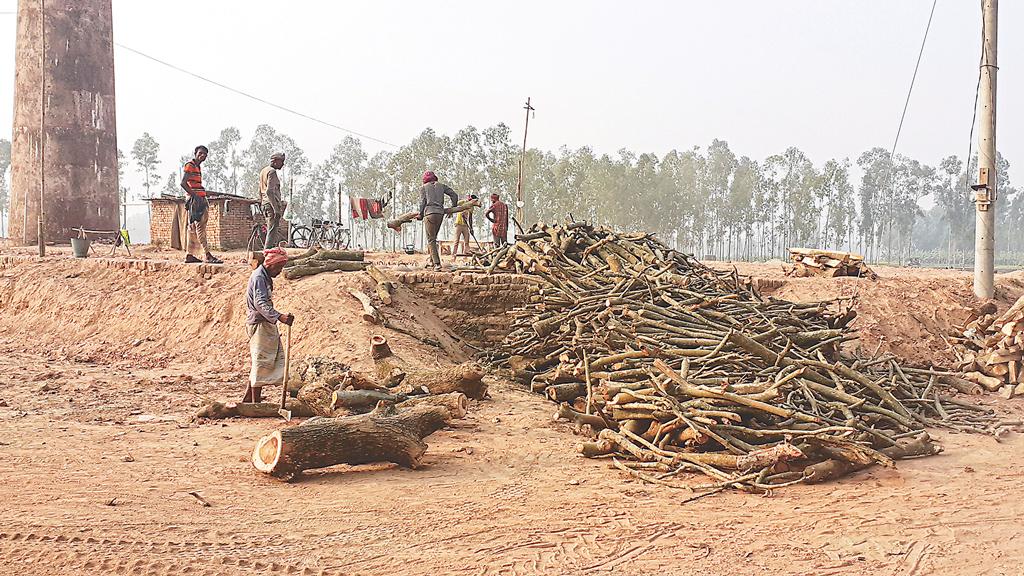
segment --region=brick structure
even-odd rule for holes
[[[40,20],[42,4],[39,0],[19,0],[18,5],[14,90],[15,98],[12,146],[12,169],[8,236],[17,244],[35,244],[37,237],[37,224],[42,199],[46,241],[65,243],[75,234],[71,228],[80,227],[97,230],[117,230],[119,221],[119,206],[111,0],[47,0],[45,18]],[[45,24],[45,43],[42,33]]]
[[[456,333],[474,346],[487,347],[503,340],[510,330],[512,318],[507,312],[528,303],[542,281],[536,277],[510,274],[477,274],[422,271],[408,272],[399,271],[390,273],[396,281],[408,287],[415,294],[430,302],[437,310],[438,316]]]
[[[211,250],[228,250],[246,247],[254,224],[251,207],[258,202],[247,197],[218,193],[209,195],[210,213],[207,228],[207,237]],[[186,220],[184,202],[184,198],[165,196],[158,198],[150,199],[151,206],[150,229],[150,242],[155,245],[168,246],[175,249],[183,249]],[[288,238],[289,228],[287,222],[282,221],[279,239]]]

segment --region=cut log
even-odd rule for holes
[[[487,393],[487,385],[481,381],[485,373],[479,364],[472,362],[468,362],[458,365],[432,370],[413,370],[407,371],[403,384],[410,386],[414,389],[421,387],[425,388],[432,394],[443,394],[453,392],[460,392],[473,399],[483,399]]]
[[[365,322],[376,325],[381,323],[381,318],[380,314],[374,306],[372,305],[371,300],[366,294],[358,290],[353,289],[348,292],[359,301],[363,308],[362,318]]]
[[[344,408],[354,411],[367,411],[379,402],[384,402],[397,403],[405,401],[407,398],[402,395],[398,395],[372,390],[336,390],[331,393],[328,406],[333,410],[340,408]]]
[[[465,417],[468,411],[468,400],[466,396],[458,391],[446,394],[423,396],[412,398],[396,404],[396,408],[400,410],[405,410],[417,406],[424,405],[441,406],[448,409],[453,419],[461,419]]]
[[[866,468],[871,464],[857,463],[836,459],[829,459],[804,467],[804,480],[809,483],[820,483],[840,478],[848,474]],[[935,455],[941,452],[941,447],[931,442],[930,438],[925,432],[913,440],[883,449],[879,452],[895,460],[915,457]]]
[[[979,372],[968,372],[963,375],[963,379],[979,384],[987,390],[993,392],[999,389],[1004,383],[1002,379],[986,375]]]
[[[280,405],[276,403],[231,403],[213,402],[203,408],[196,414],[195,418],[222,419],[239,417],[246,418],[273,418],[280,417],[278,412]],[[309,417],[315,415],[309,406],[296,399],[289,399],[285,408],[291,412],[293,417]]]
[[[321,468],[342,464],[356,465],[377,462],[391,462],[407,468],[417,468],[427,447],[422,439],[445,426],[451,417],[449,410],[441,406],[423,405],[400,411],[383,404],[366,414],[337,418],[318,418],[313,422],[276,431],[257,440],[251,459],[255,469],[280,479],[293,480],[305,470]]]
[[[317,253],[319,249],[312,247],[300,254],[294,255],[295,256],[289,255],[284,268],[289,268],[303,262]],[[263,261],[263,256],[262,252],[253,253],[257,255],[260,263]]]
[[[309,408],[315,415],[328,417],[335,416],[335,408],[332,404],[332,395],[335,389],[323,381],[318,380],[304,385],[299,391],[297,395],[297,399],[309,407]]]
[[[372,359],[377,360],[383,359],[392,355],[392,351],[386,338],[380,335],[372,335],[370,343],[370,354]]]
[[[282,274],[288,279],[296,279],[321,273],[339,271],[363,271],[367,265],[363,262],[349,261],[326,261],[320,262],[307,260],[307,262],[287,269]]]
[[[419,211],[403,213],[398,218],[388,221],[387,226],[396,232],[400,231],[402,226],[418,218]],[[455,206],[444,210],[445,214],[449,215],[464,211],[481,205],[478,199],[476,200],[465,200],[460,202]]]
[[[586,394],[586,385],[582,383],[571,382],[573,383],[557,384],[546,386],[545,393],[549,399],[556,403],[569,402],[576,398]]]
[[[376,283],[376,291],[383,304],[388,305],[392,305],[392,295],[396,287],[395,282],[391,280],[388,276],[374,265],[369,265],[366,271]]]
[[[555,419],[562,419],[569,420],[580,426],[589,425],[593,431],[598,431],[607,427],[604,419],[597,415],[591,414],[586,414],[575,410],[567,403],[564,402],[559,405],[559,408],[555,415]]]

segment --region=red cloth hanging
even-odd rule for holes
[[[375,219],[379,219],[383,217],[383,206],[381,201],[372,199],[369,202],[369,217]]]
[[[359,204],[359,210],[361,214],[362,219],[366,220],[369,216],[369,204],[370,200],[366,198],[359,198],[358,202]]]

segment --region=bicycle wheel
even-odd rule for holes
[[[350,235],[348,230],[343,228],[336,228],[332,234],[332,238],[335,249],[340,250],[348,249],[350,240]]]
[[[265,237],[264,232],[261,226],[257,225],[254,226],[249,238],[247,245],[247,251],[251,253],[263,251]]]
[[[296,247],[305,249],[311,247],[311,239],[313,235],[313,231],[307,226],[298,226],[293,229],[291,233],[291,243]]]

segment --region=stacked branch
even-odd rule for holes
[[[793,268],[787,271],[787,275],[798,277],[837,277],[841,276],[864,277],[874,280],[879,277],[866,264],[862,255],[850,253],[802,248],[789,248]]]
[[[311,249],[296,259],[290,259],[285,266],[284,276],[290,280],[327,272],[342,271],[361,271],[367,269],[367,264],[364,260],[364,254],[360,251],[336,250]]]
[[[559,404],[558,417],[569,419],[594,439],[579,446],[585,457],[615,456],[617,465],[658,484],[685,471],[709,475],[713,487],[765,490],[788,483],[822,481],[871,464],[891,465],[894,459],[935,453],[939,449],[923,432],[929,426],[969,431],[990,430],[999,423],[989,411],[951,397],[964,382],[943,371],[907,368],[891,357],[860,359],[841,352],[841,343],[856,339],[849,326],[855,315],[848,303],[795,303],[761,297],[747,280],[732,272],[715,271],[645,234],[620,234],[576,222],[566,226],[536,226],[513,243],[476,259],[479,269],[518,271],[543,278],[526,306],[513,311],[513,328],[504,342],[486,354],[486,359],[510,369],[517,379]]]
[[[991,304],[979,310],[979,314],[965,326],[963,332],[956,340],[954,351],[959,357],[958,369],[966,373],[964,377],[991,391],[998,391],[1006,398],[1024,394],[1024,297],[1020,297],[1004,314],[997,316],[995,306]]]

